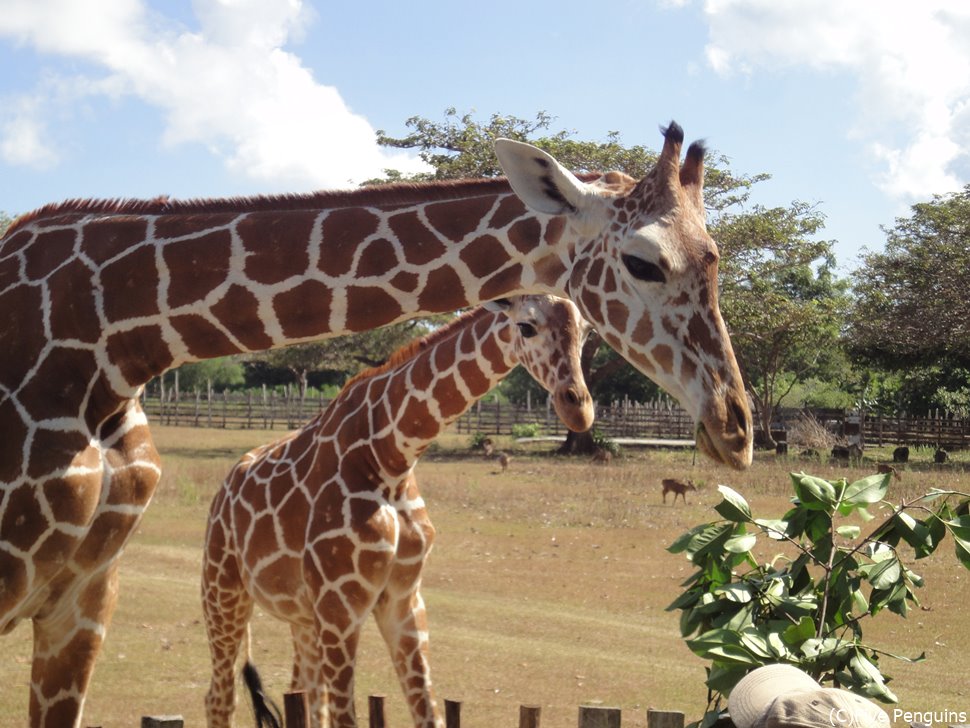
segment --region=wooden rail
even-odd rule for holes
[[[578,710],[578,728],[621,728],[621,712],[619,708],[591,706],[580,706]],[[300,691],[284,694],[284,728],[305,728],[309,725],[308,706],[305,694]],[[684,728],[685,716],[682,712],[647,709],[647,728]],[[368,696],[368,728],[386,728],[387,724],[384,709],[384,696]],[[522,705],[519,711],[518,728],[541,728],[541,707],[532,705]],[[147,716],[142,718],[141,728],[185,728],[181,716]],[[444,700],[445,728],[461,728],[462,702]]]
[[[216,392],[212,390],[184,393],[171,389],[143,396],[142,405],[151,420],[159,424],[230,429],[295,429],[320,412],[329,404],[329,400],[317,395],[301,398],[293,387],[274,390],[265,388],[244,392]],[[897,445],[939,447],[949,450],[970,449],[970,420],[939,412],[918,416],[861,415],[844,410],[818,409],[810,410],[782,409],[775,418],[772,427],[774,435],[791,427],[801,417],[808,413],[838,437],[850,431],[861,434],[863,444],[870,446]],[[624,438],[684,440],[693,438],[694,421],[686,412],[667,399],[649,403],[621,402],[597,404],[595,427],[608,438]],[[566,431],[548,402],[522,406],[494,401],[478,403],[456,421],[455,431],[469,434],[512,435],[532,427],[536,434],[565,437]]]

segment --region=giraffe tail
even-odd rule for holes
[[[242,674],[246,685],[249,691],[254,714],[256,728],[282,728],[283,721],[281,712],[276,704],[265,693],[259,673],[251,661],[247,660],[243,668]]]

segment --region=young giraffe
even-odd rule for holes
[[[671,123],[657,165],[639,182],[614,172],[589,185],[563,169],[552,157],[528,145],[500,139],[495,148],[509,179],[370,188],[347,193],[200,201],[73,201],[47,207],[16,220],[0,242],[0,501],[0,635],[29,618],[35,631],[29,720],[33,726],[78,726],[90,676],[117,599],[117,560],[149,501],[160,476],[159,460],[137,399],[146,381],[179,364],[243,351],[255,351],[363,329],[513,294],[542,291],[569,297],[614,348],[678,399],[698,421],[697,445],[714,459],[740,469],[751,462],[752,428],[744,388],[717,302],[717,249],[705,229],[702,191],[704,148],[693,144],[680,165],[683,131]]]
[[[416,727],[443,726],[432,695],[427,656],[427,623],[419,588],[422,569],[435,533],[418,490],[413,470],[418,458],[439,433],[520,363],[552,394],[556,411],[569,428],[582,431],[593,425],[593,404],[582,377],[580,354],[587,327],[572,302],[547,296],[512,298],[506,315],[479,307],[425,339],[394,354],[388,363],[352,379],[324,413],[284,439],[251,451],[236,465],[213,500],[206,538],[202,592],[214,672],[206,703],[209,728],[229,727],[234,706],[235,665],[254,604],[291,625],[295,654],[292,688],[309,693],[312,726],[356,726],[353,691],[356,649],[363,624],[372,611],[389,649]]]

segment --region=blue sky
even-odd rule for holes
[[[834,240],[841,267],[851,270],[862,247],[879,250],[885,241],[879,225],[889,225],[914,202],[961,188],[970,176],[966,152],[970,134],[970,8],[959,2],[876,0],[616,0],[610,3],[546,0],[468,4],[441,0],[355,3],[289,0],[0,0],[0,210],[17,215],[49,202],[75,197],[216,196],[345,187],[389,168],[418,169],[417,159],[375,147],[374,130],[403,133],[406,118],[417,115],[440,120],[448,106],[486,118],[496,112],[530,118],[542,110],[556,117],[554,128],[574,131],[579,139],[600,139],[617,130],[625,143],[659,146],[658,125],[676,118],[690,139],[703,138],[740,173],[770,173],[773,180],[757,186],[753,202],[774,206],[797,199],[817,203],[828,220],[822,237]]]

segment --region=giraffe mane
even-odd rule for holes
[[[354,206],[393,207],[426,202],[442,201],[463,197],[484,196],[512,192],[506,177],[495,177],[421,182],[400,182],[384,185],[370,185],[351,190],[328,190],[306,193],[208,198],[176,199],[164,195],[149,199],[121,198],[87,199],[77,198],[46,205],[17,217],[4,234],[5,238],[31,222],[48,217],[69,214],[159,215],[201,213],[234,213],[264,211],[331,209]],[[599,173],[577,175],[585,181],[591,181],[599,177]]]
[[[377,366],[366,369],[356,374],[345,383],[343,390],[363,380],[373,378],[399,366],[414,357],[422,351],[433,347],[453,334],[456,330],[481,318],[492,313],[481,305],[463,313],[427,335],[416,339],[400,347],[389,356],[385,362]]]

